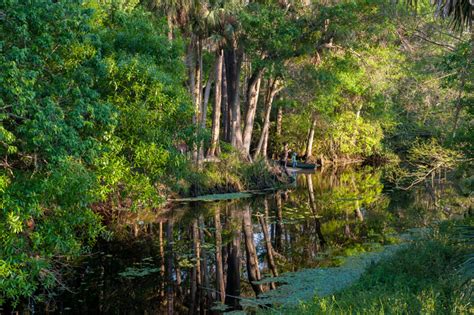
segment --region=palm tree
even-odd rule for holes
[[[437,16],[444,18],[450,18],[453,28],[457,29],[462,31],[467,28],[470,28],[472,33],[472,23],[474,12],[474,0],[431,0],[432,5],[436,8],[435,11]],[[418,0],[407,0],[408,4],[416,7]]]

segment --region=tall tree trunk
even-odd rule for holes
[[[211,140],[210,147],[208,153],[208,157],[213,157],[218,154],[219,146],[218,148],[219,140],[220,126],[221,112],[222,90],[222,79],[223,53],[220,49],[217,54],[216,60],[215,77],[215,94],[213,115],[211,136]]]
[[[247,266],[248,279],[256,295],[257,296],[263,292],[262,286],[260,284],[256,284],[255,282],[261,280],[259,268],[258,259],[254,242],[253,228],[252,226],[250,206],[247,204],[243,213],[243,228],[245,243]]]
[[[196,38],[194,48],[195,49],[194,56],[195,60],[194,65],[194,78],[195,82],[193,92],[193,101],[195,109],[194,122],[197,129],[201,128],[202,114],[202,52],[202,41],[200,38]],[[193,159],[198,165],[201,157],[201,144],[195,144],[193,150]]]
[[[262,156],[267,157],[268,155],[268,143],[269,135],[269,131],[267,128],[267,131],[266,131],[263,143],[262,150]]]
[[[216,254],[216,285],[218,293],[218,298],[223,304],[225,301],[225,293],[224,272],[223,268],[222,247],[222,229],[220,215],[220,210],[218,207],[214,215],[215,233],[216,251],[215,256]]]
[[[307,141],[306,154],[306,160],[307,162],[311,160],[312,156],[313,148],[313,143],[316,126],[317,122],[317,118],[315,114],[313,116],[312,122],[309,133]]]
[[[195,99],[195,94],[194,96],[195,91],[196,79],[196,74],[195,70],[196,66],[196,58],[195,54],[196,38],[192,37],[190,42],[188,46],[187,45],[186,60],[186,66],[188,74],[188,81],[187,83],[189,92],[192,96],[193,103],[194,105]],[[193,121],[196,125],[197,116],[195,116],[197,115],[193,116]]]
[[[173,21],[172,16],[169,12],[167,15],[167,16],[168,34],[167,32],[168,40],[171,41],[173,40]]]
[[[233,47],[229,47],[224,50],[224,54],[226,71],[228,98],[229,108],[231,112],[231,144],[238,150],[242,150],[243,139],[242,138],[241,121],[240,98],[240,76],[242,57],[241,51],[237,49],[235,42]]]
[[[206,83],[202,108],[201,124],[201,128],[204,129],[206,128],[207,116],[208,105],[209,101],[212,84],[214,80],[214,76],[215,72],[211,71],[209,75],[208,81]]]
[[[261,80],[263,73],[263,68],[254,72],[250,78],[248,82],[247,95],[247,100],[248,104],[243,135],[243,148],[245,154],[249,155],[255,116],[258,100],[261,82]]]
[[[223,59],[222,76],[222,90],[221,88],[222,96],[221,104],[222,114],[222,120],[223,138],[226,142],[230,142],[230,114],[228,97],[227,90],[228,92],[227,85],[227,80],[225,63],[225,59]]]
[[[283,88],[278,86],[279,84],[277,79],[269,78],[267,85],[267,90],[265,96],[265,107],[264,122],[257,148],[254,155],[254,159],[258,158],[262,153],[265,141],[268,141],[268,137],[267,135],[269,131],[270,123],[270,116],[273,102],[275,95]],[[264,157],[266,159],[266,151]]]
[[[276,134],[279,138],[281,135],[282,130],[283,112],[283,107],[281,106],[279,106],[278,109],[276,125]]]

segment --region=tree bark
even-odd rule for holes
[[[256,110],[257,107],[260,88],[262,75],[264,70],[260,69],[255,71],[250,78],[248,82],[247,95],[247,104],[248,104],[243,135],[243,149],[245,154],[249,155],[253,129]]]
[[[173,23],[172,16],[169,12],[167,15],[167,16],[168,34],[167,32],[168,40],[171,41],[173,40]]]
[[[268,141],[268,137],[270,124],[270,116],[272,108],[272,104],[275,96],[283,87],[279,83],[278,79],[274,78],[275,79],[269,78],[267,85],[267,90],[265,96],[265,107],[264,122],[261,135],[254,155],[254,159],[258,158],[261,154],[265,158],[267,157],[266,153],[266,149]]]
[[[316,126],[317,122],[317,118],[316,115],[313,115],[312,123],[310,129],[307,142],[306,153],[306,160],[308,163],[311,159],[313,155],[312,156],[313,148],[313,143]]]
[[[243,143],[241,125],[240,95],[240,76],[242,56],[242,52],[238,50],[234,42],[233,47],[229,47],[224,50],[227,84],[227,92],[229,107],[230,112],[231,110],[231,143],[233,147],[240,151]]]
[[[226,142],[230,142],[230,114],[228,98],[227,89],[227,79],[226,74],[225,59],[223,59],[222,76],[222,90],[221,88],[222,96],[221,104],[222,114],[222,122],[223,134],[223,138]]]
[[[278,109],[276,125],[276,134],[279,138],[281,136],[282,128],[283,113],[283,109],[282,106],[279,106]]]
[[[221,112],[222,90],[222,80],[223,54],[222,50],[218,50],[216,61],[215,76],[215,94],[213,115],[211,137],[211,141],[209,150],[207,156],[209,157],[213,157],[218,154],[219,146],[218,147],[219,142],[220,126]]]
[[[214,80],[215,72],[211,71],[209,75],[208,81],[206,83],[202,108],[201,124],[201,128],[204,129],[206,128],[207,116],[208,105],[209,101],[212,84]]]

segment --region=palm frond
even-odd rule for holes
[[[451,20],[451,24],[453,28],[461,31],[468,28],[472,28],[473,13],[474,9],[474,5],[469,2],[473,0],[431,0],[431,4],[435,7],[435,14],[442,18]],[[417,6],[419,0],[406,0],[408,4],[413,7]]]

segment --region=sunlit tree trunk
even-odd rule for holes
[[[246,254],[247,268],[248,278],[252,287],[252,288],[257,296],[263,292],[261,284],[257,284],[254,282],[261,280],[259,268],[258,259],[254,242],[253,228],[252,224],[250,207],[251,206],[247,205],[243,213],[243,228],[245,243]]]
[[[215,92],[213,116],[212,124],[211,139],[210,147],[208,153],[208,157],[213,157],[217,154],[219,154],[219,142],[220,126],[221,112],[222,90],[222,81],[223,53],[220,49],[217,54],[216,60],[215,77]]]
[[[282,130],[283,112],[283,107],[279,105],[277,114],[276,129],[276,133],[277,137],[281,137]]]
[[[243,148],[245,154],[249,155],[255,116],[258,100],[260,88],[261,80],[263,73],[263,68],[253,73],[248,82],[247,95],[247,110],[244,129],[243,136]]]
[[[279,83],[277,79],[269,78],[267,85],[267,89],[265,95],[265,106],[264,121],[262,130],[258,144],[256,150],[254,154],[254,159],[258,158],[261,154],[266,159],[266,152],[263,152],[263,148],[267,146],[268,140],[268,136],[270,125],[270,116],[272,108],[272,104],[275,96],[282,88]]]
[[[316,115],[313,115],[312,123],[310,129],[307,142],[306,153],[306,161],[310,161],[312,159],[313,145],[314,136],[317,122],[317,118]]]
[[[206,83],[202,108],[201,124],[201,128],[204,129],[206,128],[207,116],[208,106],[210,95],[212,84],[214,80],[214,73],[212,70]]]
[[[167,16],[168,34],[167,32],[168,40],[171,41],[173,40],[173,27],[172,16],[169,12],[167,15]]]

